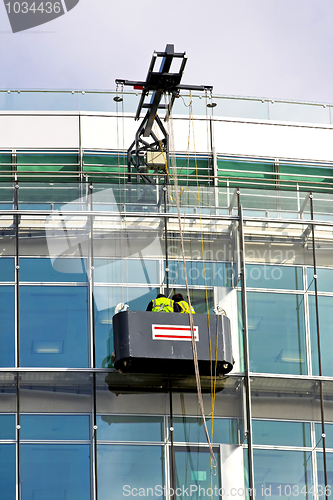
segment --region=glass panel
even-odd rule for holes
[[[78,210],[84,208],[82,205],[86,201],[82,189],[86,190],[86,186],[82,186],[78,183],[73,184],[69,183],[39,182],[21,182],[18,193],[19,199],[18,209],[23,210],[53,210],[66,209],[64,205],[69,204],[71,208],[66,208],[73,210]]]
[[[14,286],[0,286],[0,319],[1,325],[0,348],[0,366],[5,367],[14,366],[15,362],[15,293]]]
[[[163,428],[163,421],[162,417],[127,416],[102,415],[97,417],[97,423],[98,427],[97,436],[97,440],[122,441],[164,441]]]
[[[267,288],[278,289],[299,290],[303,289],[302,268],[296,267],[278,266],[270,265],[248,264],[246,267],[246,285],[250,288]]]
[[[15,428],[16,422],[15,415],[11,414],[6,415],[2,414],[0,416],[0,439],[15,439],[16,437],[16,432]]]
[[[0,444],[0,480],[1,500],[12,500],[16,498],[16,452],[14,444]]]
[[[20,439],[24,440],[89,440],[89,415],[38,415],[34,414],[32,415],[21,415],[20,421],[21,429]]]
[[[286,446],[311,447],[310,425],[309,423],[297,422],[279,421],[257,420],[252,421],[253,440],[254,444],[267,445]]]
[[[329,269],[317,268],[317,285],[318,291],[323,292],[333,292],[333,269]],[[313,291],[315,290],[313,274],[313,268],[307,268],[307,274],[308,286],[309,290]]]
[[[17,152],[17,171],[24,174],[19,176],[19,179],[27,179],[27,175],[23,173],[36,172],[40,173],[40,177],[41,179],[47,175],[48,180],[58,179],[61,177],[68,180],[76,178],[75,174],[78,170],[79,165],[78,162],[78,152],[73,152],[72,154],[63,152],[55,153],[57,152]],[[69,173],[73,173],[75,175],[69,175]],[[35,173],[34,179],[36,179],[36,175]]]
[[[312,498],[312,494],[304,493],[309,491],[312,486],[312,467],[311,452],[272,450],[254,450],[253,456],[254,460],[254,471],[256,495],[257,498],[264,498],[268,497],[272,498],[291,497],[300,495],[303,498]]]
[[[20,258],[20,281],[37,282],[87,282],[86,269],[86,259],[64,258],[58,259],[36,258]]]
[[[307,370],[306,357],[304,313],[304,304],[303,297],[299,295],[248,292],[247,297],[250,363],[251,371],[255,372],[274,373],[305,374]]]
[[[64,500],[62,499],[71,500],[90,500],[90,445],[79,445],[33,444],[35,445],[22,444],[20,448],[21,464],[21,496],[22,500]]]
[[[322,499],[326,498],[325,493],[325,477],[324,470],[323,453],[316,452],[317,462],[318,498]],[[327,479],[328,487],[327,489],[328,497],[330,497],[332,493],[333,481],[333,453],[326,453],[326,461]]]
[[[87,287],[56,286],[46,286],[42,287],[34,286],[20,286],[20,360],[21,366],[77,367],[88,367],[88,350]]]
[[[187,417],[175,417],[173,421],[174,425],[174,442],[202,443],[206,443],[206,438],[203,426],[202,419]],[[222,443],[237,444],[238,440],[238,423],[236,419],[227,419],[215,418],[213,422],[213,437],[215,443]],[[212,423],[211,419],[207,419],[207,427],[210,436],[211,432]]]
[[[110,489],[112,489],[112,498],[119,499],[125,496],[139,496],[139,488],[143,488],[146,496],[154,496],[154,498],[163,498],[164,474],[164,467],[163,448],[159,446],[98,445],[97,455],[98,471],[97,483],[98,485],[98,500],[110,500]]]
[[[0,280],[4,282],[10,281],[14,281],[15,279],[15,262],[13,258],[4,257],[0,257]]]
[[[110,283],[133,283],[152,284],[156,285],[160,281],[158,277],[159,275],[159,262],[155,260],[146,260],[140,259],[134,260],[126,259],[119,261],[120,260],[100,259],[95,259],[94,262],[95,269],[94,274],[94,278],[95,282]]]
[[[218,451],[214,449],[217,462],[216,475],[211,475],[210,456],[209,450],[202,448],[196,448],[188,447],[183,449],[176,447],[175,450],[176,477],[176,486],[182,490],[187,488],[192,492],[191,499],[201,499],[207,497],[211,497],[209,488],[213,487],[213,493],[212,497],[216,499],[220,498],[219,492],[220,486],[220,472]]]
[[[14,197],[14,190],[13,183],[9,182],[5,183],[4,181],[0,186],[0,208],[3,210],[11,210],[13,209]],[[0,170],[2,179],[3,179],[5,174],[2,171],[1,164],[0,166]],[[0,156],[0,162],[1,160],[1,154]],[[10,170],[11,166],[9,166]]]
[[[91,373],[85,372],[56,371],[40,372],[20,372],[20,410],[22,414],[26,413],[56,414],[62,413],[73,414],[91,413],[93,401],[93,377]],[[49,421],[46,418],[45,422]],[[47,429],[46,423],[45,428]]]
[[[333,448],[333,424],[330,424],[325,422],[325,433],[326,437],[325,442],[326,448]],[[322,430],[321,423],[316,423],[315,426],[316,440],[317,448],[322,448],[321,435],[322,437]]]
[[[116,175],[119,173],[127,174],[127,158],[122,154],[99,154],[96,152],[92,152],[83,154],[83,172],[89,173],[89,181],[98,183],[102,182],[113,183],[118,183],[120,181],[124,182],[124,175]]]
[[[333,297],[328,297],[318,296],[319,320],[320,341],[321,351],[321,356],[322,374],[325,376],[333,376],[332,336],[332,317]],[[310,324],[311,344],[312,360],[313,374],[318,376],[318,355],[317,332],[316,312],[315,303],[315,296],[309,296],[309,308]]]
[[[135,288],[127,287],[120,288],[95,286],[94,291],[95,321],[95,358],[97,367],[112,367],[111,356],[113,349],[113,339],[112,318],[115,313],[115,308],[119,303],[123,302],[129,305],[130,310],[145,311],[150,301],[156,297],[158,290],[154,288],[150,289],[146,287],[139,287]]]
[[[186,262],[186,269],[189,286],[232,286],[234,273],[234,270],[231,263],[217,262],[206,262],[204,263],[199,261],[195,262]],[[177,261],[169,261],[169,281],[171,285],[185,285],[185,275],[183,262]]]

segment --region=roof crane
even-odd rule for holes
[[[179,95],[181,90],[205,92],[212,92],[213,86],[184,85],[180,84],[188,57],[185,52],[178,53],[174,52],[174,44],[167,44],[164,52],[154,52],[149,68],[146,81],[133,81],[116,79],[116,85],[131,86],[142,91],[136,114],[135,120],[139,120],[142,109],[148,109],[139,127],[134,140],[127,152],[128,174],[128,181],[131,182],[131,169],[135,168],[138,174],[136,181],[140,182],[140,177],[146,184],[156,184],[155,180],[147,171],[152,170],[156,173],[160,172],[165,174],[165,183],[168,183],[169,157],[169,139],[168,134],[158,114],[158,110],[162,109],[166,110],[164,121],[168,121],[175,100]],[[171,72],[173,59],[180,59],[179,72]],[[169,103],[165,106],[160,104],[162,97],[168,93],[171,97]],[[152,129],[155,121],[162,134],[162,138],[157,137]],[[155,65],[158,59],[162,59],[159,71],[154,71]],[[153,93],[149,102],[144,101],[151,91]]]

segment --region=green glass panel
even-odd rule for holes
[[[319,325],[320,339],[321,355],[322,375],[327,376],[333,376],[332,336],[332,319],[333,297],[328,297],[318,296],[319,318]],[[315,296],[309,296],[309,303],[310,328],[311,342],[312,366],[314,376],[319,374],[318,367],[318,354],[317,331],[316,313],[315,300]]]
[[[306,374],[307,370],[305,338],[304,305],[303,297],[298,295],[274,293],[249,292],[247,296],[250,367],[252,372],[298,374]]]
[[[309,447],[311,446],[310,425],[309,423],[297,422],[279,421],[257,420],[253,420],[252,424],[253,440],[254,444],[263,445],[288,446]]]
[[[113,155],[87,153],[83,155],[83,170],[88,176],[89,181],[97,182],[119,183],[117,182],[127,183],[127,173],[127,158],[123,155],[111,154]],[[124,175],[117,175],[122,174]]]
[[[198,184],[203,184],[208,182],[208,178],[212,175],[212,170],[211,159],[198,156],[196,158],[192,157],[176,157],[176,165],[179,185],[186,185],[193,186]],[[172,178],[171,179],[171,183],[173,183]]]
[[[254,474],[256,494],[256,498],[270,498],[275,500],[285,497],[291,498],[298,497],[305,499],[313,499],[312,495],[308,493],[312,485],[312,467],[311,452],[272,450],[259,450],[255,449],[253,453],[254,467]]]
[[[316,268],[317,278],[317,287],[319,292],[333,292],[333,269],[325,268],[327,269],[321,268]],[[315,290],[314,278],[313,277],[314,273],[313,268],[307,268],[307,274],[308,288],[311,292]]]
[[[83,199],[86,191],[82,192],[81,185],[77,183],[29,182],[24,182],[22,181],[19,186],[18,195],[19,204],[18,208],[24,210],[55,210],[59,209],[76,210],[85,209],[86,205]],[[63,206],[70,203],[69,207]],[[72,202],[77,201],[77,204]]]
[[[19,173],[30,172],[44,174],[39,176],[34,175],[34,181],[42,180],[46,175],[48,180],[54,179],[69,180],[77,179],[77,176],[65,175],[61,175],[61,173],[73,173],[78,172],[79,168],[78,157],[78,153],[61,153],[57,154],[53,152],[42,153],[34,152],[17,152],[17,170]],[[18,180],[29,178],[29,175],[19,175]]]
[[[7,152],[0,152],[0,169],[2,181],[3,180],[11,179],[11,175],[12,165],[11,166],[12,161],[12,157],[11,152],[5,153]]]
[[[175,442],[188,443],[206,443],[206,437],[203,425],[202,419],[193,417],[174,417],[173,421],[174,427],[174,432],[173,437]],[[220,443],[237,444],[238,440],[238,424],[236,419],[229,419],[215,418],[213,422],[213,443]],[[207,426],[210,437],[211,435],[212,423],[211,419],[207,419]]]
[[[163,430],[163,421],[162,417],[146,416],[129,416],[107,415],[102,415],[97,417],[97,424],[98,428],[97,435],[98,440],[119,441],[164,441]]]
[[[276,289],[299,290],[303,289],[302,268],[298,267],[276,266],[272,265],[246,264],[246,284],[248,288],[267,288]]]
[[[333,166],[329,167],[309,166],[305,164],[300,165],[288,164],[279,164],[280,180],[291,180],[299,182],[302,181],[306,181],[310,183],[321,183],[325,182],[333,183]]]
[[[217,163],[218,169],[217,174],[220,182],[224,178],[228,178],[230,181],[230,187],[245,187],[256,186],[255,182],[247,183],[247,179],[259,180],[257,179],[265,180],[269,184],[264,186],[267,190],[272,183],[272,189],[275,185],[271,182],[275,180],[275,163],[269,162],[239,161],[218,159]],[[237,182],[232,180],[237,178]]]

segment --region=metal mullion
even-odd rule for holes
[[[312,192],[308,194],[310,199],[311,221],[312,238],[313,254],[313,264],[315,292],[316,321],[317,332],[318,364],[319,372],[319,376],[322,377],[322,368],[320,335],[319,312],[318,292],[317,273],[316,259],[315,238],[314,210],[313,203],[313,196]],[[327,462],[326,464],[326,452],[325,439],[326,441],[325,426],[324,404],[323,395],[323,381],[320,379],[319,383],[320,395],[321,424],[322,432],[323,458],[324,468],[325,490],[325,496],[327,500],[329,496],[327,486],[328,488]]]
[[[308,285],[307,282],[307,267],[303,265],[303,279],[304,301],[305,328],[306,349],[307,357],[307,371],[308,375],[312,376],[312,363],[311,342],[310,322],[309,313],[309,299],[308,301],[309,294],[307,290]]]
[[[236,190],[238,205],[239,237],[239,245],[240,271],[241,281],[242,321],[243,343],[244,360],[245,384],[246,414],[247,430],[248,457],[249,487],[249,496],[251,500],[255,497],[253,461],[252,434],[252,422],[251,399],[251,382],[250,377],[249,354],[248,332],[247,321],[247,310],[246,287],[245,262],[245,244],[243,226],[243,210],[240,199],[240,191],[238,187]]]
[[[316,451],[317,449],[316,444],[315,426],[315,422],[311,422],[311,442],[312,448],[311,452],[312,466],[312,475],[314,490],[314,500],[318,500],[318,481],[317,460],[317,456]]]

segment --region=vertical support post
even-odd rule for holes
[[[173,425],[173,412],[172,391],[172,383],[170,379],[170,388],[169,392],[170,398],[170,430],[171,452],[171,487],[173,491],[173,495],[171,495],[171,499],[175,500],[176,481],[175,464],[174,442],[173,435],[174,428]]]
[[[218,178],[217,159],[216,149],[214,146],[212,149],[213,170],[213,176],[214,194],[214,198],[215,212],[217,215],[218,205],[219,207],[218,194]]]
[[[255,499],[254,481],[253,458],[252,427],[251,393],[250,368],[249,359],[247,313],[246,287],[245,268],[245,244],[243,226],[243,217],[242,206],[240,200],[240,191],[237,187],[238,211],[239,229],[240,251],[239,249],[240,257],[241,296],[242,312],[242,328],[243,338],[245,383],[245,393],[247,412],[246,411],[247,432],[248,454],[249,489],[249,496],[251,500]]]
[[[16,406],[17,418],[16,425],[17,447],[17,500],[21,500],[21,476],[20,455],[20,427],[21,429],[20,422],[20,394],[19,396],[20,390],[20,374],[18,371],[16,374],[16,396],[17,402]]]
[[[309,193],[311,216],[311,220],[313,255],[314,280],[315,292],[315,299],[316,321],[317,340],[318,348],[318,366],[319,376],[322,377],[321,347],[320,340],[319,310],[318,295],[317,270],[316,260],[315,241],[315,226],[313,222],[314,220],[313,197],[313,193],[311,192]],[[324,470],[325,490],[325,494],[326,500],[328,500],[329,495],[327,486],[328,486],[327,466],[326,453],[326,445],[325,422],[324,408],[323,393],[323,382],[322,380],[319,381],[320,397],[321,419],[322,436],[323,458]]]
[[[168,261],[169,263],[168,252],[168,223],[166,215],[167,211],[167,189],[166,185],[163,186],[164,206],[164,215],[165,213],[164,222],[165,246],[165,268],[166,290],[166,295],[169,296],[169,267]]]

